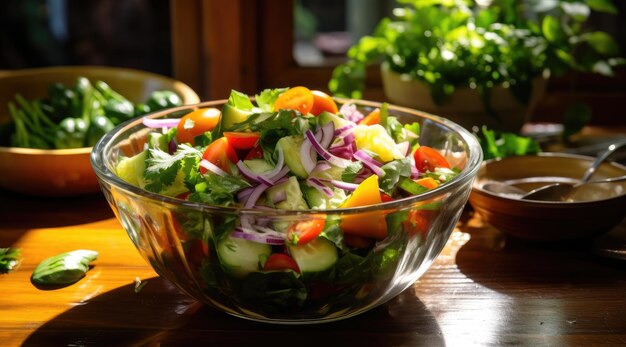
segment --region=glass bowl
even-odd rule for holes
[[[140,118],[124,123],[103,137],[92,150],[91,160],[102,190],[114,212],[136,247],[159,275],[167,279],[191,297],[234,316],[264,322],[287,324],[303,324],[333,321],[353,316],[371,309],[391,299],[413,284],[429,267],[445,245],[458,220],[467,201],[482,158],[482,151],[474,136],[462,127],[445,119],[405,108],[389,105],[389,112],[402,123],[420,122],[420,144],[438,149],[460,172],[454,179],[422,194],[375,205],[355,208],[298,211],[217,207],[155,194],[126,183],[114,173],[113,169],[122,156],[131,156],[143,150],[148,130]],[[322,271],[304,271],[300,277],[289,271],[255,271],[244,273],[238,268],[229,266],[216,249],[224,247],[222,235],[245,219],[262,219],[275,225],[287,225],[299,221],[364,219],[369,220],[374,218],[387,223],[388,236],[362,252],[345,252],[340,227],[331,252],[308,260],[314,263],[327,261],[329,257],[337,257],[333,266]],[[177,118],[197,108],[222,106],[226,100],[176,108],[151,114],[150,118]],[[379,102],[351,101],[364,112],[380,106]],[[242,250],[235,261],[254,266],[258,259],[246,259],[250,255]],[[339,105],[348,101],[337,99]]]

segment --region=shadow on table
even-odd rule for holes
[[[457,252],[456,263],[460,271],[475,282],[499,292],[506,292],[518,290],[522,288],[530,288],[534,285],[556,284],[569,285],[618,282],[623,280],[623,267],[607,261],[593,254],[592,249],[593,239],[588,239],[554,242],[533,242],[509,237],[500,231],[488,225],[478,228],[464,227],[462,231],[467,232],[471,235],[470,240]]]
[[[96,193],[73,197],[54,198],[48,197],[37,197],[19,194],[2,190],[0,194],[0,220],[4,228],[22,228],[26,229],[56,227],[84,224],[115,217],[102,193]]]
[[[431,346],[445,345],[437,322],[432,314],[416,296],[413,288],[409,289],[387,303],[364,314],[338,322],[302,326],[265,324],[236,318],[189,299],[165,280],[156,277],[147,280],[147,285],[138,293],[134,293],[134,285],[124,286],[98,296],[79,306],[74,307],[46,323],[27,338],[23,346],[54,345],[95,345],[114,346],[137,345],[206,345],[221,346],[278,345],[300,346],[363,345],[390,346],[424,344]]]

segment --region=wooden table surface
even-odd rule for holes
[[[52,199],[35,198],[0,191],[0,246],[22,248],[23,262],[16,271],[0,276],[0,345],[124,346],[129,345],[210,345],[214,346],[267,345],[319,346],[350,345],[366,346],[457,345],[550,345],[626,345],[626,261],[609,260],[595,256],[590,249],[590,241],[548,245],[534,244],[508,239],[495,229],[485,225],[469,210],[436,262],[414,286],[386,304],[360,316],[338,322],[309,326],[282,326],[262,324],[233,317],[199,304],[180,293],[168,282],[159,278],[140,256],[101,195],[97,194],[76,198]],[[61,252],[77,249],[95,249],[101,254],[85,277],[75,284],[56,290],[37,289],[30,281],[31,272],[42,259]],[[139,292],[135,292],[135,278],[148,283]]]

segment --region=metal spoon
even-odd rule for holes
[[[622,143],[612,144],[602,153],[598,156],[592,164],[585,172],[580,182],[575,184],[567,183],[555,183],[546,185],[528,192],[520,188],[501,182],[490,182],[483,185],[482,188],[497,194],[508,196],[515,198],[530,200],[562,201],[572,194],[574,190],[583,185],[590,184],[614,182],[626,180],[626,176],[617,177],[588,182],[599,166],[613,153],[618,149],[626,145],[626,142],[620,142]]]
[[[612,144],[603,152],[598,156],[592,164],[585,172],[579,183],[575,184],[559,183],[550,184],[533,190],[523,195],[521,198],[527,200],[558,201],[564,201],[570,196],[575,189],[585,184],[587,184],[599,166],[612,154],[621,147],[626,146],[626,142],[622,142],[620,143]],[[617,177],[603,180],[595,181],[592,183],[604,183],[624,180],[624,177]]]
[[[615,177],[596,180],[585,183],[572,184],[568,183],[555,183],[544,186],[528,192],[515,186],[500,182],[493,182],[485,183],[481,188],[500,195],[509,196],[512,198],[531,200],[562,201],[573,194],[575,189],[580,189],[595,184],[608,183],[615,182],[626,181],[626,175],[623,176]],[[556,197],[560,197],[558,200],[552,200]]]

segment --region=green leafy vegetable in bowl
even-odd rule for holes
[[[15,102],[9,102],[8,107],[12,122],[3,126],[12,128],[4,131],[9,139],[8,145],[14,147],[49,149],[59,149],[91,147],[106,133],[122,122],[144,114],[162,109],[181,105],[182,101],[178,95],[170,91],[153,91],[145,104],[134,104],[113,89],[105,81],[98,80],[93,83],[85,77],[78,77],[74,87],[67,87],[60,83],[49,84],[47,98],[32,100],[27,100],[18,93],[15,97]]]

